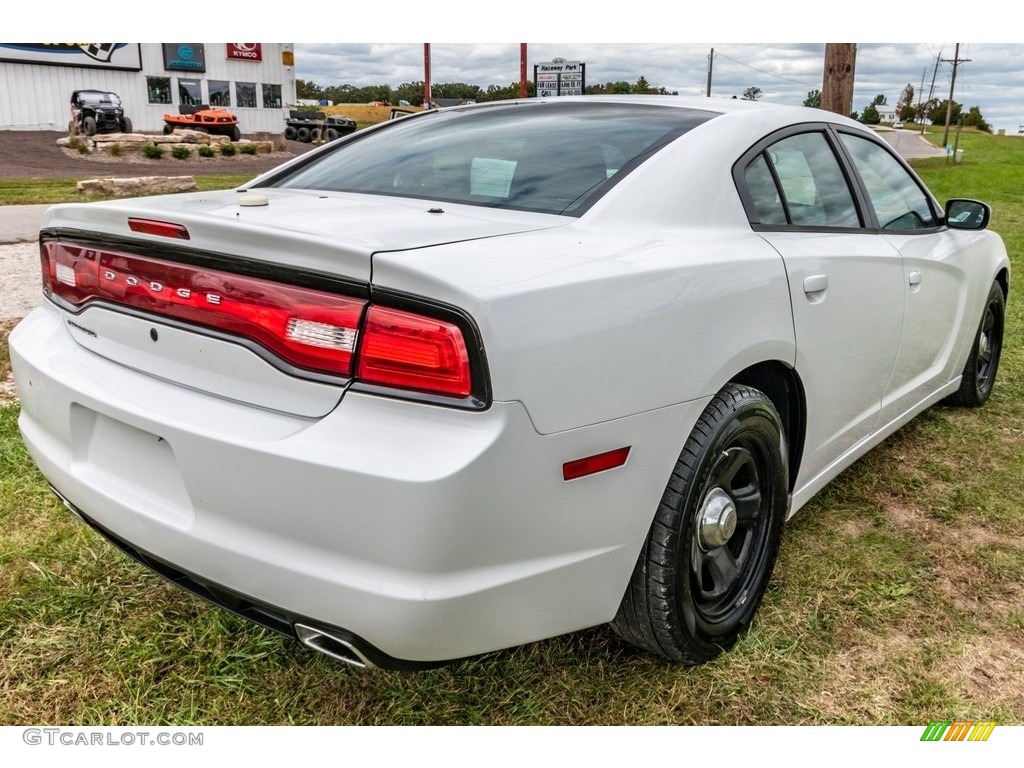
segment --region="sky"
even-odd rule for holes
[[[971,6],[864,0],[829,7],[817,0],[776,0],[768,6],[742,2],[689,4],[599,4],[596,0],[518,1],[445,0],[435,3],[274,4],[243,13],[229,3],[209,3],[202,8],[200,26],[193,12],[161,14],[159,25],[140,12],[139,0],[104,0],[102,12],[83,13],[78,0],[48,0],[45,22],[37,15],[6,16],[2,35],[9,40],[122,39],[146,42],[192,39],[222,41],[242,39],[296,43],[296,77],[327,85],[398,85],[423,79],[423,42],[431,42],[433,81],[507,86],[519,79],[519,43],[527,42],[529,65],[558,57],[586,62],[588,84],[645,78],[652,84],[690,96],[704,94],[709,51],[715,49],[712,96],[741,96],[748,87],[761,88],[762,100],[801,105],[809,91],[822,87],[824,41],[857,43],[854,108],[858,113],[880,93],[894,107],[907,83],[928,93],[938,57],[952,60],[956,43],[904,41],[944,39],[954,32],[961,38],[960,60],[953,99],[967,107],[978,106],[991,126],[1015,135],[1024,118],[1024,43],[1000,43],[999,14],[971,12]],[[935,96],[948,98],[952,65],[942,62],[935,77]]]
[[[642,75],[653,85],[694,97],[705,94],[710,51],[714,49],[711,95],[740,98],[749,86],[762,89],[761,100],[800,105],[811,90],[822,88],[824,43],[649,43],[527,42],[528,77],[532,78],[532,65],[559,57],[586,63],[586,81],[590,85],[624,80],[633,83]],[[949,96],[956,43],[892,43],[858,43],[855,73],[854,110],[859,112],[881,93],[894,108],[909,83],[916,95],[933,93],[940,100]],[[296,43],[296,77],[325,86],[347,84],[358,86],[385,84],[393,86],[424,79],[423,43]],[[953,100],[967,107],[978,106],[989,124],[1015,134],[1024,120],[1024,44],[961,43]],[[431,81],[506,86],[519,80],[519,43],[431,43]]]

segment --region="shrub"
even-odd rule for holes
[[[198,154],[203,157],[213,157],[215,154],[213,148],[207,145],[201,145],[198,150]]]
[[[116,157],[120,157],[123,153],[122,145],[117,143],[112,143],[109,149],[109,155]]]
[[[225,156],[233,156],[236,152],[236,148],[234,144],[230,143],[223,143],[220,147],[221,154]]]
[[[172,155],[177,159],[183,160],[188,158],[191,154],[190,150],[187,146],[175,146],[172,150]]]
[[[239,147],[239,151],[243,154],[252,155],[257,155],[257,149],[256,145],[252,144],[244,144]]]
[[[159,159],[163,156],[164,152],[163,148],[155,144],[145,144],[143,147],[143,152],[146,157],[152,159]]]
[[[80,138],[75,137],[70,140],[67,145],[69,148],[77,150],[79,153],[84,154],[88,153],[89,149],[86,141]]]

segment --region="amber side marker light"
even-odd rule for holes
[[[130,231],[141,233],[184,240],[189,240],[190,236],[186,227],[182,225],[168,222],[133,218],[129,218],[128,223]]]
[[[632,446],[622,448],[568,462],[563,465],[563,480],[568,481],[576,479],[610,469],[616,468],[625,464]]]

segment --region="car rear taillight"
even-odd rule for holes
[[[469,356],[462,333],[457,326],[451,323],[385,307],[373,306],[368,311],[356,375],[358,380],[377,385],[416,390],[456,397],[468,397],[472,391],[472,380]]]
[[[161,261],[139,256],[98,250],[51,241],[42,245],[44,286],[66,302],[79,308],[97,299],[252,339],[293,366],[334,375],[350,376],[360,321],[367,301],[220,271]]]
[[[220,331],[256,342],[279,359],[299,369],[334,376],[351,377],[369,386],[472,401],[472,408],[481,406],[475,397],[473,367],[463,331],[456,323],[413,312],[372,304],[367,300],[230,272],[50,240],[41,245],[44,291],[78,310],[97,300]]]

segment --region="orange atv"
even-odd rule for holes
[[[229,136],[232,141],[240,141],[241,135],[237,118],[230,112],[220,109],[212,109],[207,105],[196,105],[188,106],[182,105],[179,109],[180,115],[164,114],[165,125],[163,131],[165,135],[171,134],[175,128],[198,130],[212,134]]]

